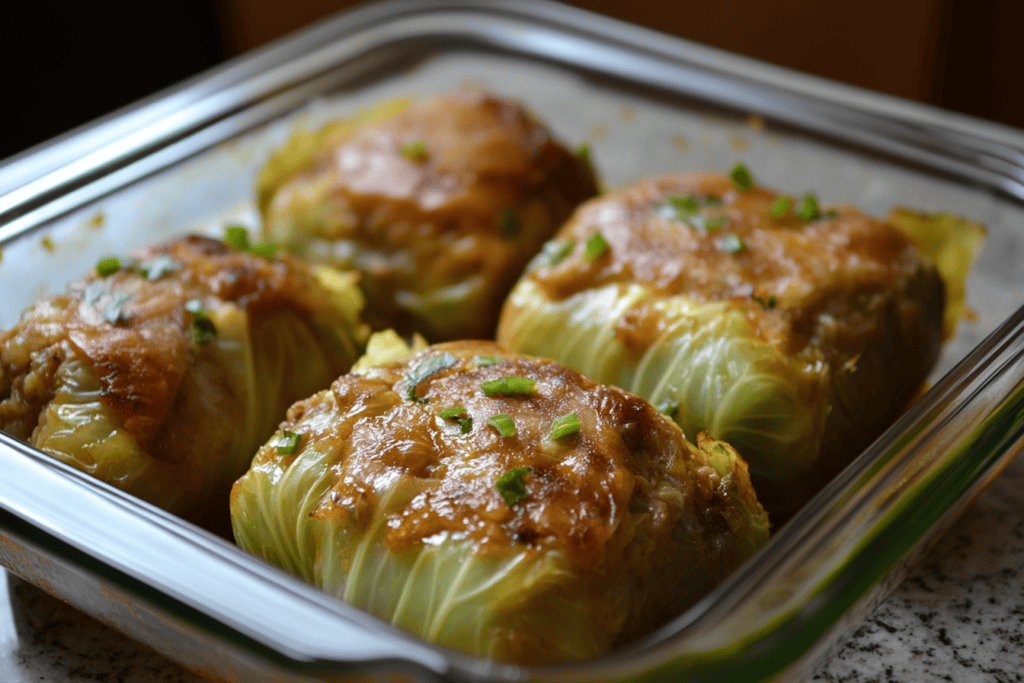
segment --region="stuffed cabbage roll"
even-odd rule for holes
[[[312,269],[285,253],[260,256],[202,236],[181,237],[127,259],[104,258],[90,276],[70,286],[66,294],[47,297],[28,309],[12,329],[0,335],[0,428],[58,459],[174,513],[196,520],[216,506],[225,519],[229,490],[294,401],[324,387],[349,368],[362,350],[366,334],[358,317],[362,299],[351,274]]]
[[[768,539],[768,521],[752,490],[744,462],[730,446],[699,433],[696,446],[686,441],[680,429],[646,402],[619,389],[598,384],[555,362],[508,353],[491,342],[455,342],[428,347],[404,362],[393,344],[372,345],[357,371],[338,379],[331,388],[293,406],[277,434],[263,447],[231,493],[234,538],[244,548],[346,600],[424,638],[474,655],[527,664],[565,663],[594,656],[643,635],[690,606]]]
[[[673,416],[689,437],[704,431],[733,445],[749,463],[752,480],[764,507],[781,514],[798,506],[882,431],[918,392],[955,320],[943,318],[947,309],[962,310],[963,286],[980,227],[947,215],[930,217],[900,212],[900,221],[921,235],[942,232],[950,238],[931,242],[937,256],[941,245],[964,245],[968,251],[949,263],[949,290],[933,263],[904,231],[847,206],[823,211],[814,196],[791,197],[757,186],[741,165],[730,177],[716,174],[671,174],[652,177],[584,204],[533,264],[508,298],[499,327],[498,342],[521,353],[549,356],[594,378],[640,395]],[[954,293],[959,303],[951,307],[947,291]]]
[[[589,164],[571,153],[517,103],[471,91],[439,97],[410,107],[394,102],[362,117],[358,122],[337,122],[314,134],[300,132],[265,166],[258,190],[266,237],[308,260],[358,271],[367,303],[366,318],[375,329],[393,328],[406,335],[418,331],[432,341],[492,337],[501,302],[530,259],[582,201],[596,194],[595,182]]]

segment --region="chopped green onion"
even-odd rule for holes
[[[665,399],[657,404],[656,409],[662,414],[674,419],[680,407],[680,401],[669,399]]]
[[[407,380],[409,385],[406,391],[406,399],[425,403],[425,399],[417,398],[416,391],[417,386],[428,377],[442,370],[449,368],[458,363],[458,358],[446,351],[444,354],[432,356],[420,362],[414,370],[408,375]]]
[[[818,203],[816,197],[812,194],[808,194],[803,200],[800,206],[797,210],[797,216],[806,221],[812,221],[820,217],[820,215]]]
[[[609,246],[603,236],[600,232],[595,232],[587,241],[585,247],[585,256],[586,260],[592,262],[602,257],[608,251]]]
[[[140,264],[139,267],[141,274],[151,281],[156,281],[162,278],[166,274],[180,269],[182,265],[179,261],[165,254],[161,254]]]
[[[724,216],[719,216],[710,218],[705,221],[705,230],[708,232],[715,232],[729,225],[729,221],[728,217],[723,215]]]
[[[696,197],[692,195],[670,195],[667,199],[670,204],[678,211],[688,213],[693,213],[699,211],[700,205]]]
[[[788,196],[782,195],[784,196],[779,196],[773,204],[769,212],[773,218],[781,218],[788,212],[791,206],[791,200]]]
[[[552,439],[558,439],[579,432],[581,427],[575,412],[557,418],[553,421],[550,435]]]
[[[117,272],[121,269],[120,259],[115,256],[108,256],[99,261],[96,266],[97,274],[101,277],[107,277]]]
[[[476,355],[472,359],[473,364],[480,368],[493,366],[501,363],[502,359],[494,356]]]
[[[704,233],[712,233],[720,230],[729,224],[729,220],[727,216],[717,216],[706,218],[699,216],[693,216],[688,221],[694,228]]]
[[[724,252],[731,254],[735,254],[744,251],[747,247],[745,241],[738,235],[731,233],[727,233],[720,236],[716,242],[719,249]]]
[[[301,441],[301,434],[287,430],[282,430],[283,439],[276,447],[276,453],[288,455],[296,453]]]
[[[208,318],[196,318],[192,323],[191,328],[193,339],[196,344],[203,345],[213,340],[216,335],[216,329],[212,321]]]
[[[529,492],[526,488],[524,479],[524,475],[532,469],[529,467],[523,467],[510,469],[496,481],[495,486],[507,504],[511,507],[528,496]]]
[[[128,294],[120,292],[113,294],[113,300],[103,311],[103,317],[109,324],[116,324],[124,319],[124,313],[123,308],[130,298]]]
[[[710,196],[684,195],[677,194],[667,196],[665,202],[658,207],[658,213],[667,220],[674,220],[692,223],[700,218],[693,215],[699,212],[701,208],[712,207],[719,207],[723,205],[723,201],[720,197]]]
[[[410,143],[402,145],[399,149],[400,154],[407,159],[414,161],[424,161],[428,156],[428,152],[426,144],[423,140],[417,140]]]
[[[581,161],[585,163],[590,163],[590,146],[588,142],[583,142],[577,149],[575,154],[577,158]]]
[[[193,321],[191,325],[193,340],[200,345],[205,344],[211,341],[215,338],[217,331],[214,323],[207,312],[202,306],[202,302],[197,299],[189,300],[185,305],[185,309],[193,314]]]
[[[250,247],[250,252],[257,256],[269,260],[281,249],[279,244],[268,242],[263,242],[261,243],[255,244]]]
[[[742,191],[746,191],[750,189],[754,186],[754,181],[750,172],[743,164],[736,164],[731,170],[729,175],[731,180],[736,187]]]
[[[470,432],[472,428],[472,418],[468,416],[468,413],[465,407],[460,406],[442,410],[438,415],[445,420],[452,419],[460,426],[462,435]]]
[[[224,242],[229,245],[240,251],[244,251],[248,250],[250,246],[248,229],[240,225],[230,225],[225,228]]]
[[[499,212],[498,219],[498,223],[501,229],[502,237],[507,238],[513,237],[519,233],[521,229],[521,222],[515,208],[511,206],[506,206]]]
[[[505,377],[480,383],[481,390],[488,396],[503,395],[530,395],[534,392],[537,382],[532,379],[520,377]]]
[[[498,414],[487,419],[487,424],[495,429],[503,438],[516,437],[517,431],[514,421],[508,415],[502,414]]]
[[[763,299],[759,297],[755,296],[752,297],[754,301],[760,304],[763,308],[767,310],[774,309],[777,305],[777,299],[775,295],[770,295],[767,299]]]
[[[557,265],[561,262],[571,253],[575,246],[575,242],[570,239],[558,241],[550,241],[546,243],[543,248],[543,252],[548,266],[552,267]]]

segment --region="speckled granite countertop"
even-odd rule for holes
[[[872,683],[931,681],[982,682],[1024,681],[1024,458],[1019,458],[992,484],[940,540],[895,591],[815,674],[814,681]],[[203,680],[17,578],[0,574],[7,591],[0,590],[0,639],[0,681],[18,683],[41,682],[197,683]]]

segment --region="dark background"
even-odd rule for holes
[[[995,0],[861,0],[857,3],[834,3],[809,0],[719,0],[715,2],[579,0],[573,4],[698,41],[812,73],[1024,128],[1024,90],[1021,86],[1020,42],[1024,23],[1024,3]],[[250,49],[356,3],[341,0],[184,0],[150,5],[57,0],[10,4],[0,12],[0,160],[12,155]]]

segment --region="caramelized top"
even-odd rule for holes
[[[404,333],[421,332],[433,341],[491,336],[501,302],[529,260],[581,202],[597,193],[591,168],[566,149],[518,104],[483,93],[462,92],[430,99],[389,118],[359,126],[340,139],[325,142],[306,166],[273,191],[264,212],[268,237],[311,259],[364,273],[360,284],[368,298],[367,319],[374,328],[392,327]]]
[[[388,520],[387,545],[397,550],[445,533],[470,536],[484,549],[513,543],[564,548],[573,561],[583,563],[603,560],[606,545],[627,513],[659,508],[649,497],[660,482],[671,479],[682,498],[695,505],[711,503],[713,483],[695,487],[692,481],[713,476],[711,468],[696,478],[686,470],[698,450],[684,440],[681,430],[647,403],[617,388],[598,385],[578,373],[548,360],[515,356],[488,342],[461,342],[433,346],[401,367],[383,368],[341,377],[330,390],[294,406],[283,428],[303,433],[303,448],[312,443],[319,449],[327,439],[339,455],[332,466],[335,483],[314,514],[323,517],[354,515],[356,522],[365,526],[375,513],[379,495],[404,476],[421,480],[424,490]],[[506,376],[534,379],[535,388],[527,395],[486,395],[480,384]],[[530,468],[521,476],[527,495],[510,505],[499,490],[498,479],[517,468]],[[555,439],[551,435],[553,421],[574,412],[581,427],[578,432]],[[444,359],[442,367],[413,386],[409,377],[428,359]],[[507,415],[515,425],[515,436],[503,436],[486,421],[496,415]],[[461,420],[441,418],[442,410],[461,406],[472,423],[464,433]],[[494,357],[492,366],[477,355]]]
[[[394,224],[406,220],[415,222],[407,228],[432,233],[446,232],[506,235],[512,230],[502,222],[502,211],[530,197],[544,183],[553,183],[565,197],[569,209],[596,191],[590,173],[517,103],[479,92],[459,92],[426,101],[385,120],[358,127],[337,146],[321,149],[311,165],[277,192],[272,206],[280,210],[308,191],[310,180],[329,185],[331,195],[345,197],[345,208],[353,214],[334,216],[335,237],[356,235],[368,244],[394,244],[401,239]]]
[[[63,345],[89,365],[100,380],[102,401],[122,422],[125,428],[144,444],[156,434],[172,406],[175,395],[201,341],[197,341],[193,329],[198,316],[189,307],[208,312],[228,301],[250,311],[268,311],[280,306],[313,311],[325,305],[315,297],[319,289],[310,270],[286,253],[269,260],[233,249],[220,241],[189,235],[146,250],[133,259],[122,259],[122,268],[104,278],[96,273],[70,286],[68,294],[49,297],[34,305],[14,328],[0,335],[0,363],[12,378],[25,370],[32,352],[45,349],[49,353],[59,353]]]
[[[649,177],[627,188],[585,203],[558,235],[557,240],[574,240],[574,248],[560,263],[538,269],[530,275],[552,298],[561,299],[589,288],[617,282],[640,282],[663,294],[683,294],[697,301],[725,301],[744,308],[757,334],[787,350],[796,352],[811,340],[819,316],[825,312],[838,318],[864,306],[863,298],[904,289],[903,281],[919,272],[923,261],[916,248],[896,229],[853,208],[845,207],[807,219],[797,216],[803,198],[791,197],[788,209],[774,216],[772,210],[781,195],[760,187],[741,190],[726,177],[715,174],[676,174]],[[652,332],[642,310],[631,312],[635,320],[626,323],[624,333],[640,342]],[[609,247],[592,260],[587,259],[585,244],[598,232]]]

